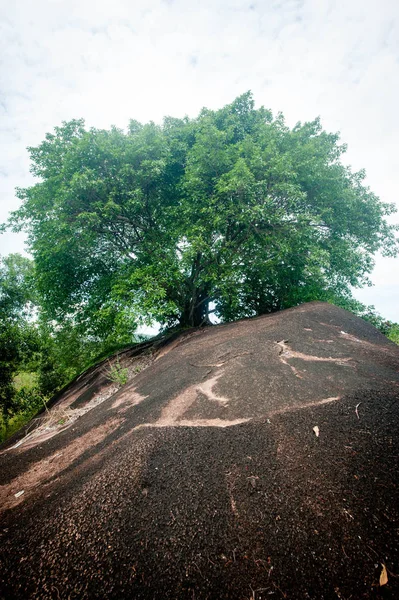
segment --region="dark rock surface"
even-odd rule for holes
[[[142,346],[147,368],[115,393],[98,367],[80,378],[57,399],[50,412],[65,406],[71,411],[92,407],[70,424],[46,429],[45,422],[30,438],[26,430],[0,448],[0,599],[112,599],[318,599],[399,598],[399,505],[398,486],[399,446],[399,349],[370,325],[340,309],[323,303],[310,303],[281,313],[188,333],[162,347]],[[381,571],[385,570],[389,581],[381,587]],[[90,405],[102,392],[104,400]]]

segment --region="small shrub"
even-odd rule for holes
[[[107,378],[114,383],[120,386],[120,387],[126,384],[128,380],[128,368],[123,368],[120,364],[118,359],[115,364],[110,367],[106,374]]]

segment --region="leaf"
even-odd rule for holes
[[[319,428],[317,425],[313,427],[313,430],[317,438],[318,436],[319,438]]]
[[[380,573],[379,585],[382,586],[386,585],[388,582],[388,576],[386,566],[383,564],[381,564],[382,568],[381,575]]]

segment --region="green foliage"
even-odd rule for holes
[[[23,388],[34,388],[37,384],[37,373],[33,372],[20,371],[14,378],[14,385],[17,391]]]
[[[9,322],[16,323],[21,322],[22,318],[31,317],[36,297],[34,282],[34,269],[33,262],[29,259],[18,254],[11,254],[1,259],[0,266],[0,315]]]
[[[15,382],[15,390],[13,408],[6,417],[0,414],[0,442],[9,437],[34,417],[37,412],[43,409],[46,405],[47,398],[44,397],[37,385],[36,378],[32,373],[26,374],[23,373],[14,378],[19,380]],[[19,385],[23,381],[24,385]]]
[[[123,328],[123,313],[110,315],[106,307],[94,317],[97,336],[85,332],[84,323],[76,324],[72,319],[66,320],[61,324],[49,320],[39,304],[41,297],[36,287],[34,265],[32,261],[19,255],[14,254],[3,258],[0,263],[0,441],[10,435],[31,418],[59,390],[73,378],[95,361],[99,354],[109,355],[111,350],[136,341],[133,331],[137,325],[127,322]],[[123,370],[118,375],[123,376]]]
[[[71,354],[72,348],[66,343],[64,347],[54,341],[49,327],[38,321],[38,295],[35,285],[34,266],[31,260],[14,253],[2,259],[0,265],[0,411],[3,430],[8,434],[14,430],[10,423],[23,422],[24,416],[28,419],[38,410],[43,408],[43,402],[63,385],[75,372]]]
[[[392,256],[398,250],[393,228],[384,220],[395,208],[383,203],[363,184],[365,172],[354,172],[340,162],[346,146],[340,145],[338,135],[324,132],[318,119],[288,129],[281,114],[275,117],[265,108],[256,109],[250,92],[217,111],[203,109],[196,120],[165,118],[162,125],[131,123],[128,131],[85,129],[83,121],[72,121],[56,128],[37,148],[31,148],[32,173],[39,179],[34,186],[17,191],[23,205],[13,218],[14,229],[24,227],[29,233],[29,245],[35,259],[37,283],[48,322],[69,323],[88,339],[113,342],[108,336],[129,340],[133,336],[137,321],[146,322],[159,321],[163,327],[200,325],[207,322],[210,302],[220,319],[229,320],[278,310],[309,300],[350,296],[350,287],[366,284],[376,250]]]
[[[255,109],[251,93],[246,93],[218,111],[203,109],[196,119],[166,117],[162,124],[130,122],[127,132],[117,129],[86,129],[83,120],[74,120],[55,128],[37,148],[30,148],[31,168],[36,184],[17,191],[23,205],[11,218],[10,227],[26,230],[34,262],[14,253],[0,262],[0,410],[5,430],[39,408],[44,401],[99,358],[136,341],[137,324],[159,322],[163,331],[207,324],[211,309],[223,321],[267,313],[316,299],[336,303],[376,325],[390,339],[398,341],[398,325],[389,322],[351,297],[351,287],[367,284],[376,251],[395,256],[398,247],[394,228],[385,219],[395,208],[380,201],[364,184],[365,172],[354,172],[340,162],[345,150],[337,135],[324,131],[318,119],[288,128],[281,113],[276,116],[264,108]],[[117,363],[110,371],[110,379],[122,386],[128,375]]]
[[[37,347],[37,333],[34,324],[29,320],[32,316],[34,294],[32,290],[33,272],[33,262],[17,254],[13,254],[2,259],[0,263],[0,411],[5,424],[13,413],[19,409],[20,400],[13,383],[14,377],[19,367]]]
[[[121,366],[118,358],[112,366],[111,364],[109,369],[106,373],[107,378],[114,383],[121,387],[127,383],[128,379],[128,369]]]
[[[32,410],[28,410],[23,412],[17,412],[11,417],[5,421],[0,414],[0,443],[10,437],[20,429],[34,417],[37,411],[34,407]]]
[[[395,343],[399,343],[399,324],[385,319],[376,311],[374,305],[367,306],[351,297],[342,295],[340,296],[326,298],[326,300],[340,307],[353,313],[371,324],[379,330],[382,334]]]
[[[373,324],[377,328],[389,339],[395,343],[399,344],[399,324],[385,319],[377,313],[376,314],[373,306],[371,306],[363,317],[366,320]]]
[[[399,324],[397,323],[392,323],[387,334],[386,334],[388,338],[392,341],[397,344],[399,344]]]

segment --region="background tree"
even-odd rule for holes
[[[18,254],[11,254],[1,260],[0,265],[0,412],[5,422],[19,408],[20,402],[14,383],[14,378],[21,363],[29,357],[38,348],[38,336],[32,321],[34,308],[33,261]]]
[[[96,315],[97,319],[88,331],[82,330],[83,325],[77,326],[71,320],[61,323],[49,320],[40,304],[40,295],[37,290],[34,264],[31,260],[16,253],[0,259],[0,441],[18,429],[39,410],[44,408],[47,400],[74,377],[94,362],[100,354],[107,354],[123,345],[135,341],[130,328],[124,324],[124,328],[118,323],[114,313],[108,309]],[[97,332],[96,336],[92,334],[94,328]]]
[[[383,203],[363,184],[364,172],[354,173],[340,162],[346,146],[340,145],[338,135],[324,132],[318,119],[288,129],[281,114],[274,119],[270,111],[256,108],[249,92],[218,111],[203,109],[196,120],[165,118],[162,126],[131,121],[128,131],[86,129],[82,120],[62,124],[36,148],[30,148],[33,174],[40,179],[34,186],[17,191],[23,206],[13,217],[14,227],[25,227],[29,233],[29,245],[36,263],[37,282],[47,316],[61,323],[68,320],[98,336],[117,328],[133,332],[137,319],[160,322],[164,326],[192,326],[207,323],[210,302],[219,318],[227,320],[278,310],[312,299],[350,298],[350,287],[364,285],[373,265],[372,255],[379,250],[388,255],[397,252],[394,230],[384,219],[395,207]]]

